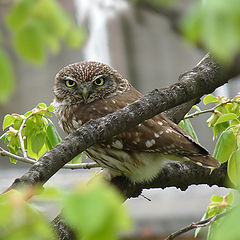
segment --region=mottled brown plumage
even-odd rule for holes
[[[165,164],[170,160],[190,160],[202,166],[209,167],[219,167],[218,161],[211,157],[207,151],[195,141],[192,137],[162,114],[159,114],[154,117],[146,121],[127,131],[120,134],[105,142],[98,143],[86,150],[87,155],[104,167],[107,167],[112,175],[124,175],[134,182],[139,182],[148,181],[154,178]],[[61,126],[65,132],[70,133],[91,119],[96,119],[118,110],[139,99],[142,95],[125,79],[115,70],[109,66],[105,64],[97,62],[81,62],[64,67],[57,75],[55,82],[54,91],[55,97],[54,102],[55,112]]]

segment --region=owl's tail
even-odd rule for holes
[[[189,160],[197,164],[198,165],[209,168],[216,168],[220,167],[221,164],[214,158],[209,155],[188,155]]]

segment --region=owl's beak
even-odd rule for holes
[[[89,96],[89,93],[86,87],[84,87],[82,93],[83,98],[85,102],[86,102]]]

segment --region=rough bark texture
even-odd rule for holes
[[[59,215],[53,220],[52,224],[57,234],[59,239],[62,240],[77,240],[77,239],[74,233],[66,224],[62,217]]]
[[[20,178],[16,179],[10,188],[14,188],[23,184],[31,184],[44,183],[60,169],[64,165],[81,152],[95,143],[102,141],[132,127],[157,114],[166,110],[177,106],[194,99],[198,99],[205,94],[213,92],[218,87],[224,84],[232,77],[240,72],[240,68],[235,68],[236,66],[229,71],[231,69],[225,69],[218,64],[207,54],[200,63],[190,71],[184,74],[179,78],[183,81],[174,84],[168,88],[161,90],[156,89],[149,93],[139,100],[125,108],[99,119],[89,121],[76,131],[68,136],[58,145],[39,159],[39,161],[34,165]]]

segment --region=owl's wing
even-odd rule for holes
[[[219,167],[219,162],[215,159],[210,156],[207,150],[198,143],[188,134],[181,128],[170,120],[163,114],[159,114],[152,118],[127,131],[122,133],[115,137],[111,143],[111,147],[120,149],[128,151],[136,151],[153,152],[180,157],[184,157],[187,159],[207,167]]]

